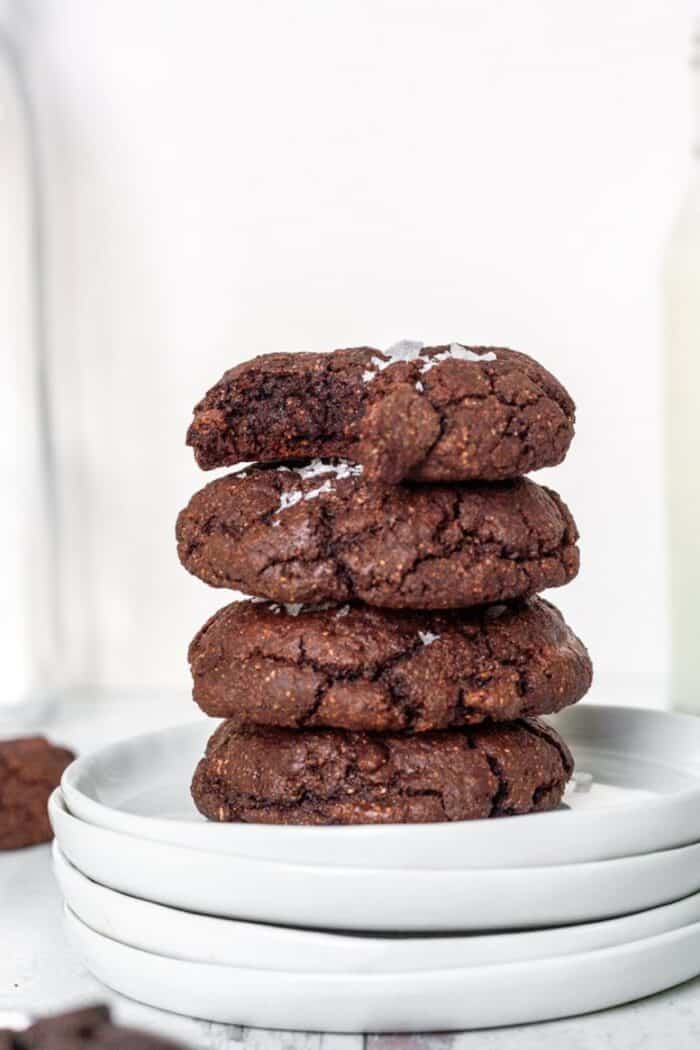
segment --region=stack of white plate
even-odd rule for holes
[[[108,986],[149,1005],[214,1021],[277,1028],[356,1032],[461,1029],[537,1021],[600,1009],[659,991],[700,973],[700,720],[657,712],[581,704],[552,719],[573,750],[581,777],[556,813],[450,824],[314,828],[206,823],[197,813],[189,797],[189,780],[212,729],[209,720],[128,740],[81,758],[71,765],[51,800],[56,872],[65,900],[68,929],[88,968]]]

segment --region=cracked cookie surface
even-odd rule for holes
[[[265,462],[335,456],[365,464],[368,478],[394,483],[406,478],[423,481],[502,480],[561,463],[573,438],[575,406],[567,391],[547,370],[527,355],[504,348],[466,347],[459,344],[429,347],[408,343],[408,352],[385,352],[366,347],[338,350],[328,353],[281,353],[264,355],[230,369],[197,405],[186,437],[201,468],[208,469],[251,461]]]
[[[343,824],[443,822],[521,814],[555,809],[574,768],[571,753],[556,732],[535,718],[501,724],[490,723],[466,729],[403,735],[371,735],[331,729],[298,731],[287,729],[238,730],[229,722],[224,722],[213,735],[192,781],[192,795],[197,808],[211,820],[288,824]]]
[[[194,638],[188,650],[196,703],[210,716],[229,719],[239,725],[267,725],[293,728],[328,727],[371,732],[406,731],[419,732],[476,724],[488,718],[501,721],[554,712],[581,699],[591,685],[592,669],[588,653],[554,606],[540,598],[518,603],[443,612],[394,611],[353,604],[319,609],[249,601],[233,603],[218,611]]]
[[[0,741],[0,849],[15,849],[50,841],[53,836],[47,813],[47,802],[52,791],[58,786],[63,772],[75,756],[67,749],[53,745],[43,737],[36,736]]]
[[[436,485],[383,485],[366,483],[361,467],[315,463],[299,469],[260,467],[219,478],[195,494],[179,516],[176,529],[179,558],[188,571],[213,586],[233,589],[279,602],[305,603],[359,601],[375,606],[423,609],[457,608],[530,596],[544,589],[565,584],[578,573],[577,526],[559,495],[525,478],[492,484]]]

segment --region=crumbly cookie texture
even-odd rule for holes
[[[0,1030],[0,1050],[156,1050],[185,1050],[180,1045],[151,1034],[112,1024],[107,1006],[91,1006],[40,1020],[23,1031]]]
[[[398,608],[457,608],[530,596],[546,588],[563,585],[578,573],[577,526],[559,495],[524,478],[492,484],[434,485],[382,485],[366,482],[362,468],[341,463],[331,467],[317,461],[302,468],[256,468],[219,478],[195,494],[178,519],[176,530],[179,556],[186,569],[214,587],[231,588],[279,602],[304,603],[362,601],[370,605]]]
[[[42,737],[37,736],[0,741],[0,850],[15,849],[50,841],[53,836],[47,813],[47,804],[50,794],[59,784],[63,772],[75,756],[71,751],[54,745]]]
[[[340,730],[296,730],[271,728],[241,731],[227,721],[216,730],[194,775],[191,794],[199,810],[211,820],[290,824],[340,824],[413,823],[454,821],[538,812],[557,807],[573,770],[573,760],[563,740],[551,728],[533,718],[501,724],[492,723],[461,730],[400,735],[353,733]]]
[[[488,718],[504,722],[526,716],[552,713],[580,700],[591,686],[592,668],[588,653],[554,606],[538,597],[518,603],[444,612],[392,611],[350,604],[327,607],[288,606],[256,601],[235,602],[218,611],[198,633],[188,649],[196,703],[210,716],[229,719],[239,726],[264,725],[294,728],[327,727],[376,732],[403,731],[422,732],[479,723]]]
[[[502,480],[562,462],[574,434],[575,405],[566,390],[545,368],[525,354],[505,348],[467,347],[459,343],[430,347],[404,341],[386,352],[366,347],[322,353],[280,353],[264,355],[230,369],[196,406],[186,440],[204,470],[251,461],[271,462],[320,457],[340,457],[364,464],[369,479],[395,483],[405,478],[424,481]]]

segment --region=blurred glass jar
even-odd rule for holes
[[[42,295],[41,240],[37,164],[33,125],[9,4],[0,4],[0,224],[2,228],[2,251],[0,255],[0,339],[2,359],[0,382],[0,651],[2,674],[0,686],[0,730],[13,732],[37,726],[53,705],[59,681],[59,611],[57,573],[54,483]]]
[[[674,709],[700,714],[700,20],[698,16],[694,27],[692,64],[696,127],[693,148],[693,168],[691,182],[673,230],[665,275],[667,341],[666,366],[667,474],[670,544],[672,660],[671,701]]]

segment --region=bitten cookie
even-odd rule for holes
[[[69,750],[53,745],[42,736],[0,741],[0,849],[15,849],[50,841],[52,837],[47,811],[47,804],[50,793],[59,785],[63,771],[75,757]]]
[[[151,1034],[111,1023],[109,1009],[103,1005],[74,1010],[68,1013],[42,1019],[23,1031],[0,1030],[0,1046],[5,1050],[89,1050],[177,1050],[180,1045]]]
[[[193,639],[189,651],[196,703],[210,716],[229,719],[237,725],[264,725],[295,728],[326,727],[375,732],[402,731],[421,732],[478,723],[487,718],[502,721],[555,712],[581,699],[591,685],[592,667],[587,651],[552,604],[535,597],[527,602],[440,613],[388,611],[355,604],[322,609],[249,601],[232,603],[215,614]]]
[[[372,605],[399,608],[454,608],[523,597],[569,582],[578,572],[577,530],[571,515],[559,495],[524,478],[494,484],[398,486],[365,483],[361,468],[342,463],[334,468],[317,461],[304,468],[256,468],[220,478],[196,493],[178,518],[176,531],[180,560],[186,569],[214,587],[227,587],[280,602],[305,603],[360,600]]]
[[[442,822],[520,814],[553,809],[559,804],[574,764],[564,741],[550,728],[533,718],[510,723],[489,723],[469,729],[407,735],[371,735],[329,729],[298,731],[287,729],[239,730],[225,721],[212,737],[192,782],[192,795],[197,808],[211,820],[290,824],[345,824]]]
[[[365,464],[368,478],[394,483],[406,478],[423,481],[502,480],[562,462],[573,437],[575,405],[565,389],[549,372],[527,355],[504,348],[466,347],[460,344],[428,347],[405,341],[385,352],[367,347],[322,353],[281,353],[265,355],[231,368],[198,404],[186,438],[202,468],[208,469],[250,461],[265,462],[335,456]]]

